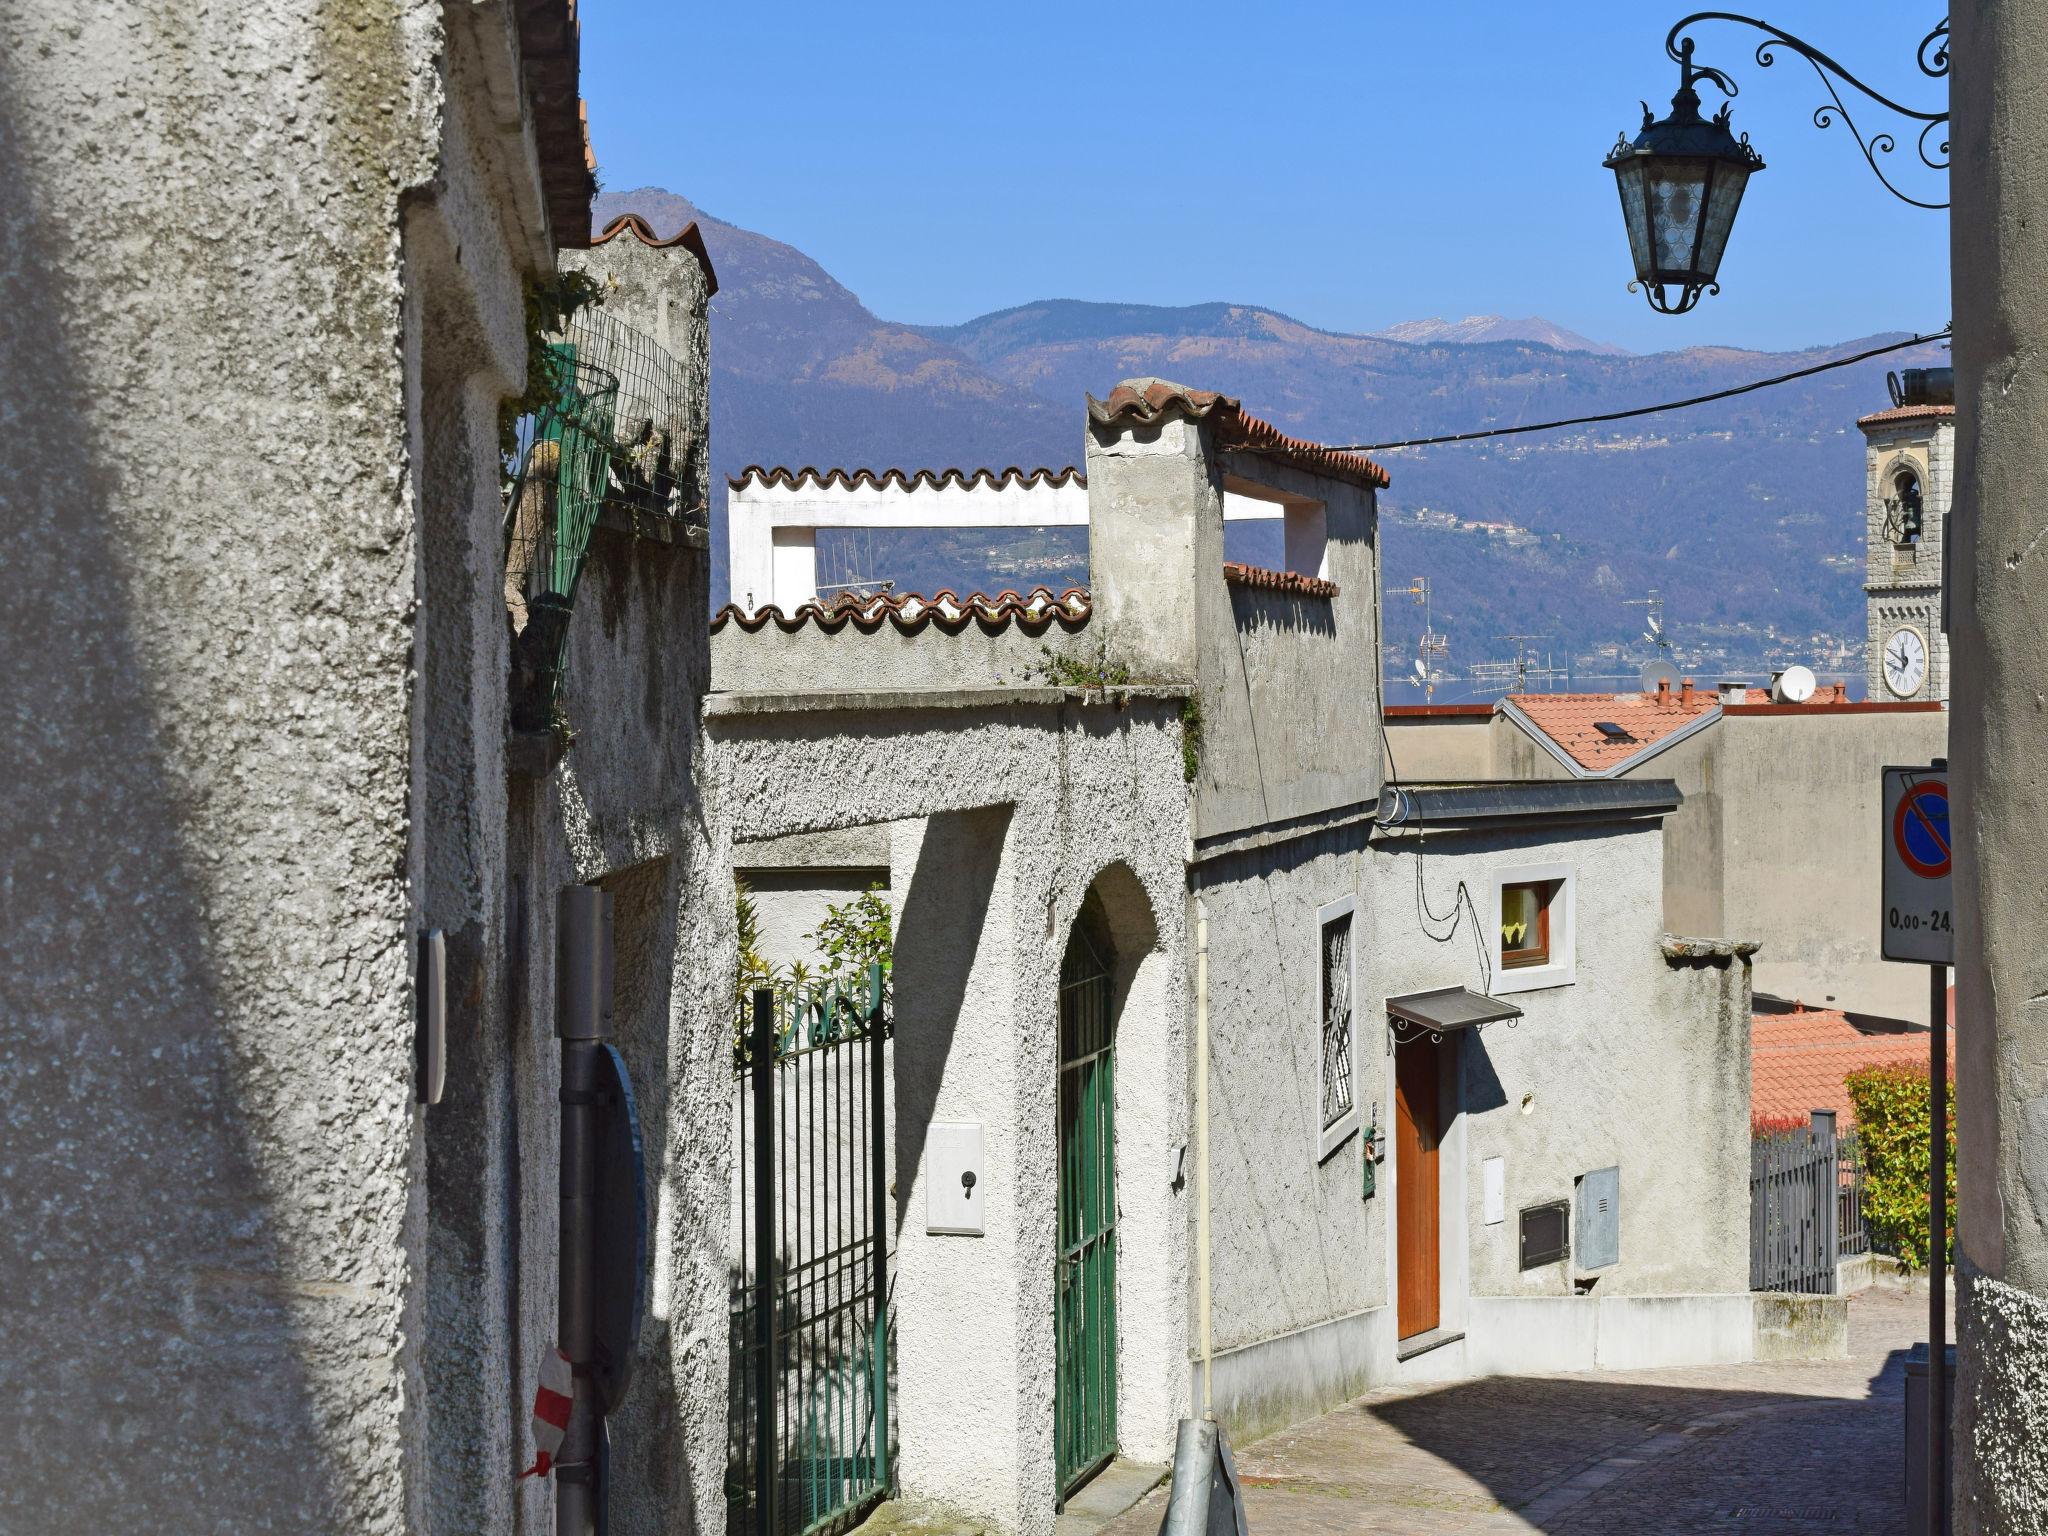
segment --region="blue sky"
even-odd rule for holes
[[[1662,115],[1677,77],[1660,46],[1681,5],[1457,3],[1066,5],[679,5],[670,0],[582,0],[583,78],[605,188],[661,184],[724,219],[798,245],[886,318],[938,324],[1049,296],[1169,304],[1224,300],[1265,305],[1327,329],[1366,330],[1425,315],[1532,314],[1639,351],[1711,343],[1776,349],[1942,324],[1948,317],[1947,218],[1899,205],[1874,182],[1846,131],[1811,125],[1824,95],[1810,67],[1791,54],[1760,70],[1748,30],[1717,23],[1696,28],[1701,58],[1736,75],[1735,119],[1769,162],[1750,186],[1721,272],[1725,290],[1682,319],[1656,316],[1632,293],[1613,179],[1598,163],[1646,96]],[[1769,14],[1894,95],[1920,103],[1944,99],[1945,84],[1918,76],[1912,50],[1942,13],[1930,7],[1781,0]]]

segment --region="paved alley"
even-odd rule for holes
[[[1541,1532],[1549,1536],[1732,1536],[1802,1536],[1833,1531],[1902,1536],[1903,1359],[1925,1327],[1925,1297],[1883,1286],[1852,1298],[1850,1358],[1843,1361],[1484,1380],[1374,1395],[1237,1451],[1255,1536],[1319,1536],[1323,1533]],[[1105,1529],[1116,1536],[1154,1536],[1167,1495],[1162,1487]]]

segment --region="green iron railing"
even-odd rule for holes
[[[573,606],[588,547],[608,485],[619,384],[609,371],[579,357],[574,342],[563,342],[547,349],[553,384],[551,404],[533,420],[509,501],[506,525],[505,597],[514,632],[513,728],[524,731],[549,730],[554,724]]]
[[[1114,1038],[1110,965],[1102,947],[1091,941],[1086,912],[1073,931],[1063,962],[1059,996],[1060,1110],[1057,1270],[1055,1288],[1055,1439],[1057,1480],[1062,1497],[1113,1456],[1117,1448],[1116,1219],[1114,1156]]]

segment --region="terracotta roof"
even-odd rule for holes
[[[1016,482],[1033,486],[1043,484],[1063,487],[1071,483],[1086,486],[1085,476],[1077,467],[1023,469],[1013,466],[998,470],[979,468],[969,471],[951,467],[936,471],[923,469],[909,473],[893,468],[878,472],[864,468],[850,470],[835,468],[821,470],[808,466],[796,470],[749,465],[727,482],[734,491],[755,483],[780,486],[854,487],[912,489],[920,486],[935,488],[951,484],[1001,486]]]
[[[827,601],[804,603],[788,616],[771,604],[748,616],[736,605],[728,604],[714,617],[710,629],[717,634],[729,621],[748,634],[758,632],[771,622],[788,634],[812,625],[825,633],[837,633],[850,624],[861,633],[874,633],[888,623],[901,633],[914,634],[933,626],[946,634],[958,634],[972,624],[991,632],[1014,625],[1029,635],[1041,635],[1055,624],[1069,633],[1085,626],[1093,610],[1088,590],[1076,587],[1057,594],[1042,585],[1023,595],[1009,589],[993,595],[976,592],[961,596],[947,589],[927,597],[914,594],[882,594],[866,597],[843,594]]]
[[[715,295],[718,290],[717,277],[697,223],[693,220],[677,234],[665,240],[657,238],[651,226],[639,214],[628,212],[617,216],[589,243],[593,247],[602,245],[629,231],[640,243],[655,249],[665,249],[681,246],[695,256],[705,273],[707,284],[707,295]]]
[[[533,111],[540,173],[552,236],[558,248],[581,249],[590,244],[590,202],[597,188],[585,107],[579,93],[580,63],[580,29],[574,0],[517,0],[517,23],[525,87]]]
[[[1100,425],[1153,422],[1171,414],[1181,414],[1210,425],[1220,446],[1258,453],[1318,474],[1374,489],[1388,487],[1388,473],[1370,458],[1289,436],[1266,421],[1244,412],[1238,399],[1207,390],[1193,389],[1154,378],[1121,382],[1104,401],[1088,396],[1090,418]]]
[[[1844,1082],[1849,1072],[1874,1064],[1927,1070],[1931,1038],[1924,1029],[1893,1033],[1865,1033],[1838,1010],[1808,1010],[1785,1014],[1759,1014],[1752,1021],[1752,1120],[1804,1119],[1811,1109],[1835,1109],[1840,1127],[1852,1126],[1854,1117]],[[1953,1073],[1954,1037],[1950,1036],[1951,1073]]]
[[[1846,685],[1837,684],[1824,695],[1818,693],[1804,704],[1752,703],[1724,707],[1724,713],[1733,716],[1769,716],[1811,714],[1818,712],[1833,714],[1890,714],[1940,712],[1944,707],[1939,700],[1876,700],[1850,701],[1838,695],[1846,692]]]
[[[1719,696],[1713,689],[1695,689],[1689,700],[1676,687],[1667,694],[1647,693],[1607,694],[1515,694],[1505,700],[1582,767],[1596,772],[1617,767],[1718,707]],[[1596,721],[1620,726],[1626,735],[1613,738],[1596,728]],[[1768,703],[1769,695],[1761,690],[1747,690],[1749,700]]]
[[[1923,404],[1893,407],[1865,415],[1857,419],[1858,428],[1886,425],[1922,418],[1946,418],[1955,416],[1956,407],[1952,404]]]
[[[1331,599],[1339,595],[1339,586],[1330,581],[1293,572],[1275,570],[1226,561],[1223,565],[1224,579],[1230,584],[1323,599]]]

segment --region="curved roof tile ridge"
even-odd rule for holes
[[[1078,466],[1022,468],[1014,465],[999,469],[984,467],[967,470],[955,467],[909,471],[891,467],[880,471],[865,468],[767,467],[751,464],[727,480],[730,488],[737,490],[754,483],[773,486],[836,488],[904,489],[941,488],[951,485],[1000,488],[1016,482],[1033,487],[1043,484],[1061,487],[1074,483],[1086,486],[1085,475]]]
[[[617,216],[589,243],[593,248],[605,244],[622,234],[629,233],[642,244],[655,249],[667,249],[679,246],[689,251],[699,262],[706,276],[707,297],[718,293],[718,280],[697,222],[693,220],[675,235],[667,239],[658,238],[650,224],[640,215],[630,211]]]
[[[1225,561],[1222,567],[1226,582],[1254,588],[1311,597],[1330,599],[1339,595],[1340,589],[1337,584],[1328,580],[1295,572],[1279,570]]]
[[[840,594],[830,600],[806,602],[787,614],[771,603],[749,616],[734,604],[725,605],[712,620],[711,631],[717,634],[730,622],[746,633],[758,633],[772,622],[783,633],[796,633],[809,625],[833,635],[850,624],[861,633],[874,633],[887,623],[904,634],[916,634],[933,625],[946,634],[959,634],[972,624],[992,633],[1014,624],[1030,636],[1042,634],[1055,624],[1070,633],[1084,627],[1093,611],[1089,590],[1075,586],[1058,593],[1042,584],[1024,595],[1008,588],[996,595],[974,592],[962,596],[947,588],[933,594]]]
[[[1087,396],[1089,417],[1099,425],[1146,424],[1177,414],[1212,424],[1220,445],[1264,454],[1313,472],[1373,489],[1385,489],[1390,483],[1387,471],[1370,458],[1294,437],[1243,410],[1240,400],[1214,391],[1190,388],[1157,378],[1122,382],[1103,401]]]

